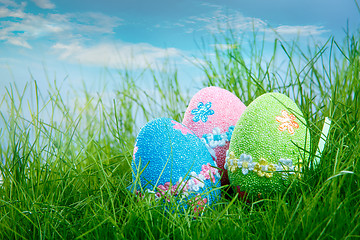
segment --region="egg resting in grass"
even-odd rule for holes
[[[154,194],[156,198],[166,198],[175,197],[180,205],[186,208],[190,206],[196,211],[202,210],[205,205],[213,205],[220,197],[220,190],[215,188],[220,187],[220,175],[217,170],[216,165],[203,142],[190,130],[180,123],[168,118],[158,118],[146,124],[140,131],[137,137],[134,148],[132,165],[133,175],[133,187],[135,187],[138,193],[143,194],[147,193]]]
[[[238,121],[235,127],[227,154],[225,167],[228,169],[231,185],[238,186],[251,197],[258,196],[267,196],[271,194],[285,191],[289,186],[292,181],[300,177],[303,164],[307,160],[310,143],[310,136],[304,119],[300,110],[294,102],[284,94],[276,93],[266,93],[255,99],[246,109]]]
[[[228,173],[224,168],[226,153],[229,147],[229,144],[235,125],[246,107],[241,101],[241,100],[232,93],[224,89],[217,87],[207,87],[196,93],[191,100],[184,115],[182,123],[195,133],[206,145],[208,149],[212,154],[219,168],[221,169],[220,174],[222,175],[221,182],[222,185],[229,185]]]

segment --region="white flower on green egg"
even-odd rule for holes
[[[245,175],[249,173],[249,171],[253,171],[254,169],[255,164],[252,162],[252,158],[251,155],[241,154],[240,158],[238,162],[238,167],[241,168],[242,168],[242,173]]]
[[[279,164],[277,166],[277,171],[282,172],[282,175],[285,180],[287,178],[289,174],[294,174],[294,168],[293,161],[290,159],[286,159],[283,158],[279,159]]]

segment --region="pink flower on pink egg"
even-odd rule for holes
[[[179,130],[180,130],[183,135],[190,134],[194,134],[191,130],[184,126],[180,123],[177,122],[173,120],[171,122],[176,125],[173,126],[174,129]]]

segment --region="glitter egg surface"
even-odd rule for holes
[[[212,155],[218,166],[221,170],[220,174],[222,175],[221,181],[222,185],[229,184],[229,181],[227,172],[224,168],[224,164],[232,133],[238,120],[243,112],[246,108],[239,98],[238,98],[232,93],[224,89],[217,87],[208,87],[201,90],[194,95],[189,104],[185,113],[182,123],[195,133],[205,144],[209,151]]]
[[[275,193],[285,191],[291,182],[301,177],[303,162],[307,160],[310,143],[310,136],[305,121],[300,110],[294,102],[285,95],[278,93],[267,93],[255,99],[246,109],[236,124],[226,158],[225,168],[228,169],[231,185],[235,186],[239,186],[241,190],[252,196],[265,196]]]
[[[139,132],[134,148],[132,165],[133,173],[133,184],[140,193],[143,192],[154,194],[156,198],[169,196],[178,197],[185,203],[184,206],[192,206],[195,211],[200,209],[206,205],[210,205],[217,201],[220,197],[220,190],[215,188],[220,187],[220,175],[213,160],[204,143],[190,130],[182,124],[168,118],[158,118],[146,124]],[[196,201],[188,202],[192,199]]]

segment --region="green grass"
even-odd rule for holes
[[[3,182],[0,188],[0,239],[72,239],[76,238],[101,239],[145,239],[201,239],[217,238],[256,239],[347,239],[360,238],[360,55],[359,32],[346,37],[343,42],[336,42],[332,37],[323,45],[314,44],[303,49],[298,42],[273,41],[271,59],[265,59],[264,51],[268,49],[256,34],[249,44],[251,48],[247,55],[243,42],[231,32],[214,42],[225,42],[237,47],[222,50],[218,47],[207,51],[216,55],[212,59],[204,53],[205,61],[198,65],[207,77],[202,86],[219,86],[233,92],[247,105],[258,96],[266,92],[275,91],[285,93],[293,99],[304,113],[312,138],[312,148],[309,161],[313,161],[325,116],[332,120],[328,143],[324,150],[318,169],[305,168],[303,180],[296,186],[291,186],[287,192],[249,204],[237,199],[235,194],[224,192],[222,199],[213,209],[208,209],[204,215],[196,218],[190,211],[180,214],[177,210],[165,213],[160,203],[147,199],[138,199],[125,189],[131,182],[130,164],[132,157],[132,150],[139,127],[136,123],[142,119],[146,122],[156,117],[168,116],[180,122],[191,96],[181,87],[176,70],[156,72],[149,70],[153,77],[153,87],[149,90],[141,89],[136,78],[129,71],[121,72],[118,77],[122,83],[112,102],[106,102],[101,94],[94,96],[84,90],[85,101],[74,101],[71,109],[62,97],[56,82],[50,86],[50,97],[46,97],[38,89],[36,81],[31,82],[22,90],[13,85],[7,87],[7,93],[0,101],[1,119],[5,127],[0,130],[0,151]],[[34,102],[28,101],[24,96],[30,92],[34,98]]]

